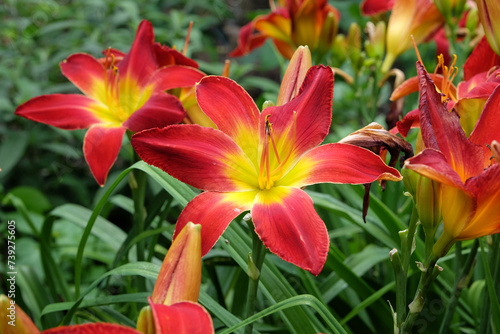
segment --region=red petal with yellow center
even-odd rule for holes
[[[285,173],[296,162],[299,157],[309,150],[319,145],[324,139],[329,132],[332,116],[331,106],[332,108],[333,86],[334,82],[332,70],[328,67],[322,66],[317,66],[310,69],[307,74],[298,95],[291,101],[281,106],[271,107],[266,108],[262,113],[260,119],[260,139],[261,145],[265,142],[266,134],[266,122],[267,115],[270,115],[268,119],[272,127],[272,134],[277,147],[277,151],[281,160],[289,156],[288,161],[283,168]],[[274,157],[273,153],[270,157]]]
[[[181,213],[176,224],[174,240],[187,223],[201,224],[202,256],[206,255],[214,245],[225,230],[231,221],[243,212],[251,209],[255,197],[258,191],[232,193],[204,192],[199,195],[189,202]]]
[[[445,156],[448,163],[458,174],[463,182],[470,177],[479,174],[483,167],[482,159],[483,153],[481,148],[468,140],[460,124],[458,114],[454,111],[448,112],[447,108],[441,101],[441,96],[436,90],[433,82],[421,64],[417,61],[417,70],[419,78],[420,98],[419,104],[420,114],[420,126],[424,143],[427,148],[432,148],[438,150]]]
[[[491,156],[491,150],[485,145],[490,145],[494,139],[495,140],[500,141],[500,131],[499,127],[500,123],[500,114],[499,110],[500,102],[500,86],[498,86],[487,101],[477,123],[472,133],[469,138],[471,142],[475,143],[483,147],[484,156],[487,166],[489,163],[489,159]]]
[[[259,111],[253,100],[245,90],[234,81],[225,77],[209,76],[201,80],[196,89],[196,96],[201,109],[215,124],[219,130],[223,132],[233,139],[236,144],[241,147],[251,160],[256,162],[257,160],[259,115]]]
[[[102,186],[105,184],[107,176],[119,153],[121,146],[123,135],[126,129],[122,127],[108,127],[100,125],[93,125],[87,132],[84,139],[83,148],[84,155],[92,173],[98,184]]]
[[[164,93],[157,93],[159,94],[152,95],[143,106],[132,114],[122,125],[134,132],[138,132],[147,129],[159,127],[164,127],[176,123],[180,123],[186,114],[180,101],[174,96]]]
[[[72,130],[88,128],[93,124],[102,122],[93,114],[92,109],[96,102],[86,96],[75,94],[54,94],[50,95],[44,95],[33,98],[16,108],[15,114],[24,117],[33,121],[39,122],[67,130]]]
[[[214,328],[210,315],[201,305],[190,302],[183,302],[174,304],[170,306],[159,304],[153,304],[150,300],[150,304],[152,311],[155,324],[155,333],[168,334],[172,333],[179,334],[210,334],[214,333]]]
[[[317,275],[321,272],[327,257],[329,246],[329,239],[327,230],[323,222],[314,209],[312,200],[305,192],[299,189],[290,187],[274,187],[267,191],[262,191],[257,194],[254,205],[251,212],[256,232],[266,247],[285,261],[292,263],[305,270]]]
[[[154,81],[157,89],[163,91],[175,88],[186,87],[190,87],[194,86],[198,82],[206,75],[198,69],[192,67],[175,65],[165,67],[156,72],[152,80]]]
[[[59,64],[63,75],[77,87],[86,95],[98,101],[105,103],[106,102],[105,93],[106,95],[104,82],[106,73],[106,70],[98,60],[87,54],[79,53],[68,56],[70,57]]]
[[[297,187],[301,187],[312,184],[321,183],[338,183],[361,184],[370,183],[376,180],[380,180],[401,181],[401,176],[397,170],[386,165],[379,156],[368,150],[354,145],[337,143],[323,145],[313,149],[304,155],[292,169],[281,179],[275,184]]]
[[[46,330],[41,333],[45,334],[140,334],[140,332],[132,328],[120,325],[108,323],[90,323],[86,324],[69,326],[58,327]]]
[[[475,214],[465,227],[458,237],[463,240],[472,239],[491,234],[500,233],[500,166],[495,164],[476,177],[472,178],[467,181],[466,185],[473,193],[477,194],[477,207]]]
[[[205,190],[222,191],[226,192],[251,190],[257,188],[257,173],[254,166],[248,159],[241,149],[236,145],[232,139],[222,132],[211,128],[205,128],[198,125],[173,125],[165,128],[148,130],[138,133],[132,137],[132,145],[141,158],[147,163],[160,168],[176,178],[197,188]]]
[[[154,34],[152,25],[149,21],[143,20],[138,27],[135,38],[130,50],[123,59],[118,64],[120,78],[132,78],[125,81],[129,84],[136,84],[140,87],[145,87],[151,79],[151,75],[156,71],[157,67],[153,48],[154,40]],[[127,91],[133,91],[134,89],[122,88],[120,84],[120,90]]]

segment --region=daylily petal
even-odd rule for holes
[[[225,77],[209,76],[202,79],[197,86],[196,91],[197,99],[201,109],[216,125],[218,129],[226,134],[233,139],[236,144],[243,150],[252,161],[256,164],[257,160],[258,137],[254,134],[258,133],[259,119],[259,111],[253,100],[245,90],[234,81]]]
[[[467,181],[466,185],[473,193],[477,194],[477,207],[475,214],[462,231],[458,237],[462,240],[472,239],[491,234],[500,233],[500,205],[497,204],[500,202],[500,165],[495,164],[476,177],[472,178]]]
[[[475,143],[483,147],[484,156],[487,163],[486,166],[489,165],[489,158],[491,157],[491,153],[489,149],[486,145],[490,145],[493,140],[500,141],[500,133],[499,129],[500,119],[500,114],[499,110],[500,102],[500,86],[498,86],[487,101],[476,125],[472,133],[469,138],[471,142]]]
[[[46,330],[41,333],[45,334],[140,334],[140,332],[132,328],[116,324],[106,323],[89,323],[87,324],[58,327]]]
[[[450,165],[447,161],[445,156],[439,151],[432,149],[425,149],[420,153],[413,157],[405,161],[405,168],[411,169],[424,176],[443,184],[458,188],[464,191],[468,191],[465,187],[459,175]],[[446,198],[444,194],[442,198]]]
[[[420,126],[423,140],[427,148],[432,148],[438,150],[445,156],[447,161],[450,165],[458,174],[463,182],[470,177],[479,174],[483,168],[482,159],[482,148],[467,140],[464,132],[460,124],[458,115],[454,111],[448,112],[447,108],[441,101],[441,96],[436,90],[433,82],[421,64],[417,61],[417,70],[419,78],[420,98],[419,106],[420,112]]]
[[[79,53],[70,56],[59,64],[63,75],[77,87],[86,95],[96,100],[105,103],[105,89],[104,82],[106,74],[106,70],[102,64],[95,58],[87,54]]]
[[[173,125],[162,129],[151,129],[135,134],[132,138],[132,145],[140,157],[147,163],[158,167],[182,181],[200,189],[218,191],[241,191],[257,189],[257,173],[253,164],[231,138],[222,132],[211,128],[207,128],[196,125]]]
[[[231,221],[243,212],[251,209],[255,197],[258,192],[256,189],[255,191],[232,193],[204,192],[199,195],[189,202],[181,213],[176,224],[174,240],[189,221],[201,225],[202,247],[202,256],[206,255],[214,245],[225,230]]]
[[[496,65],[500,65],[500,56],[496,54],[492,49],[485,37],[483,37],[473,50],[471,54],[467,59],[464,64],[463,68],[464,74],[464,80],[467,81],[477,74],[482,72],[486,72],[492,67]]]
[[[134,112],[122,125],[133,132],[138,132],[147,129],[159,127],[164,127],[173,124],[181,122],[186,114],[180,101],[174,96],[162,92],[152,95],[142,107]]]
[[[238,46],[234,50],[229,53],[228,57],[240,57],[249,53],[254,49],[259,47],[263,45],[268,38],[268,36],[262,33],[251,34],[254,30],[255,23],[256,22],[252,21],[247,24],[240,29],[240,34],[238,40]]]
[[[319,145],[324,139],[329,131],[332,115],[331,111],[334,79],[333,78],[333,73],[329,67],[318,66],[311,68],[308,72],[298,95],[291,101],[281,106],[269,107],[262,112],[260,119],[260,139],[261,143],[265,143],[266,133],[266,118],[271,123],[272,129],[272,134],[281,160],[288,158],[287,162],[282,169],[284,173],[293,166],[299,157],[309,150]],[[274,159],[272,163],[274,169],[278,164]]]
[[[290,44],[294,44],[291,39],[292,29],[292,22],[288,15],[288,12],[284,10],[273,12],[267,15],[263,15],[255,18],[255,29],[261,32],[267,36]]]
[[[363,0],[361,4],[361,8],[362,14],[368,16],[372,16],[380,14],[388,11],[391,10],[394,4],[394,0]]]
[[[266,247],[281,258],[311,272],[312,274],[317,275],[321,272],[327,257],[329,246],[329,239],[327,230],[324,223],[315,211],[311,198],[302,190],[289,187],[274,187],[267,191],[262,191],[257,194],[252,211],[252,216],[256,232]]]
[[[394,90],[390,97],[390,100],[393,101],[397,100],[419,90],[419,77],[415,76],[406,80],[400,85],[396,88]],[[443,75],[439,74],[428,73],[428,74],[435,84],[439,87],[441,87],[443,83]],[[457,89],[452,83],[449,87],[450,95],[456,97],[457,95]]]
[[[469,137],[476,126],[478,120],[484,108],[485,102],[486,104],[486,99],[478,98],[461,98],[454,106],[454,108],[458,114],[460,118],[460,123],[463,129],[466,136]]]
[[[153,304],[150,300],[150,304],[155,322],[155,332],[163,334],[210,334],[214,333],[213,323],[209,313],[199,304],[190,302],[181,302],[169,306],[161,304]]]
[[[158,64],[158,67],[173,65],[180,65],[192,67],[197,69],[199,66],[197,62],[185,56],[180,52],[165,45],[161,45],[160,43],[154,43],[154,49],[156,56],[156,60]]]
[[[201,226],[189,222],[180,232],[175,239],[168,251],[163,261],[151,298],[154,303],[169,305],[183,301],[197,302],[198,300],[201,281]]]
[[[293,22],[294,26],[292,30],[292,38],[296,45],[307,45],[312,48],[316,48],[316,37],[319,37],[320,30],[316,28],[322,28],[323,22],[318,21],[317,13],[319,13],[319,9],[325,6],[327,0],[303,0],[297,12],[295,13]],[[290,28],[292,25],[290,22]]]
[[[175,65],[162,68],[153,75],[152,81],[154,81],[157,89],[163,91],[175,88],[196,86],[194,85],[201,80],[206,74],[197,69],[192,67]]]
[[[100,125],[95,125],[90,127],[85,136],[83,146],[83,150],[85,158],[94,177],[99,185],[103,186],[105,184],[107,176],[119,153],[121,146],[123,135],[125,133],[126,129],[122,127],[108,127]]]
[[[442,211],[444,235],[448,234],[457,240],[464,240],[459,237],[466,225],[473,216],[476,209],[476,201],[474,195],[456,187],[444,186],[441,187],[442,195]]]
[[[150,21],[144,20],[138,26],[136,35],[130,50],[118,65],[120,78],[120,90],[127,91],[131,91],[135,90],[135,87],[127,87],[130,85],[137,85],[141,87],[146,86],[150,79],[152,74],[156,71],[157,67],[153,49],[154,37],[153,27]]]
[[[290,171],[280,180],[275,184],[296,187],[301,187],[318,183],[338,183],[361,184],[370,183],[376,180],[381,180],[400,181],[402,178],[397,170],[386,165],[378,155],[366,149],[356,146],[348,144],[334,143],[336,144],[328,144],[317,147],[306,153]]]
[[[44,95],[33,98],[16,108],[15,114],[37,122],[43,123],[63,129],[72,130],[87,128],[94,124],[102,122],[92,111],[96,107],[100,107],[99,103],[85,96],[76,94],[53,94],[49,95]]]
[[[416,109],[409,112],[404,116],[402,120],[397,122],[396,126],[399,133],[404,137],[406,137],[408,133],[411,128],[416,128],[420,127],[420,110]]]

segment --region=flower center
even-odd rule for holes
[[[104,63],[106,71],[104,79],[105,95],[105,102],[114,117],[121,122],[124,122],[128,117],[127,113],[123,109],[120,103],[119,84],[119,70],[117,66],[114,54],[112,54],[110,49],[108,49]]]
[[[455,66],[457,60],[457,56],[454,54],[453,56],[454,58],[450,67],[444,65],[444,57],[441,53],[438,57],[438,63],[435,69],[434,74],[441,68],[443,75],[443,80],[441,86],[442,87],[438,87],[441,93],[445,95],[443,98],[445,101],[447,97],[456,102],[457,101],[457,97],[453,95],[453,94],[450,88],[453,83],[453,81],[458,72],[458,68],[459,67]]]
[[[295,143],[296,135],[296,130],[297,118],[295,110],[293,113],[293,135],[290,148],[285,158],[282,160],[279,155],[280,150],[283,154],[283,146],[281,146],[279,150],[273,135],[273,129],[272,124],[269,120],[270,115],[266,115],[265,120],[265,136],[261,156],[258,180],[259,188],[262,190],[268,190],[272,188],[275,182],[283,176],[283,167],[287,162],[291,156],[293,144]],[[275,159],[271,164],[271,153],[273,153]],[[272,146],[272,152],[271,151],[270,146]]]

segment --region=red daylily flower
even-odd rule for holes
[[[83,148],[85,158],[95,179],[100,186],[104,185],[109,171],[119,153],[124,132],[128,130],[135,132],[154,127],[160,127],[181,122],[185,115],[185,111],[177,98],[164,92],[168,89],[191,85],[199,79],[197,70],[184,66],[168,66],[159,68],[157,53],[155,53],[153,28],[150,22],[142,21],[138,28],[136,37],[130,51],[125,55],[116,50],[108,50],[105,59],[100,61],[87,54],[74,54],[60,64],[62,73],[85,94],[55,94],[36,97],[19,106],[16,110],[16,114],[32,120],[64,129],[71,130],[89,128],[85,136]]]
[[[192,200],[182,212],[176,225],[175,237],[190,220],[202,225],[202,255],[208,253],[231,221],[242,212],[250,210],[256,231],[266,247],[283,259],[318,275],[325,262],[329,246],[329,238],[324,224],[315,211],[311,199],[301,188],[308,185],[322,182],[363,184],[384,179],[397,181],[401,179],[398,171],[388,166],[376,155],[368,150],[347,144],[329,144],[317,147],[328,133],[332,116],[333,74],[330,68],[322,66],[311,68],[307,74],[298,95],[289,102],[279,106],[268,107],[261,113],[247,92],[232,80],[222,77],[205,77],[197,86],[197,97],[200,107],[217,124],[218,130],[192,125],[175,125],[162,129],[144,131],[133,136],[132,144],[143,160],[162,169],[182,181],[205,191]]]
[[[442,198],[442,214],[444,229],[435,247],[435,251],[440,255],[444,255],[455,241],[472,239],[500,232],[500,168],[498,161],[500,153],[498,149],[500,116],[497,108],[500,102],[500,87],[496,88],[486,103],[483,111],[471,135],[468,139],[460,124],[457,113],[448,111],[425,68],[418,61],[417,66],[420,83],[420,126],[425,149],[419,154],[405,162],[405,167],[441,184]],[[496,148],[492,152],[496,160],[492,160],[489,144]]]
[[[272,39],[278,50],[285,58],[290,59],[298,46],[302,45],[306,45],[313,51],[326,52],[330,48],[338,29],[338,21],[340,18],[340,14],[337,9],[327,3],[327,0],[301,0],[297,1],[287,0],[280,0],[277,8],[273,1],[271,2],[272,10],[270,14],[258,16],[248,24],[241,28],[238,43],[238,47],[229,54],[230,57],[239,57],[247,54],[256,48],[260,47],[268,38]]]
[[[166,72],[162,80],[162,86],[166,89],[166,93],[176,96],[180,101],[185,109],[186,113],[183,123],[192,124],[197,124],[209,127],[216,127],[213,123],[201,110],[196,101],[194,85],[202,78],[207,75],[199,70],[199,66],[197,62],[187,57],[182,53],[174,49],[156,42],[153,47],[157,69],[162,68],[162,72]],[[116,64],[124,58],[125,54],[119,50],[115,49],[109,49],[102,52],[105,53],[112,52]],[[106,59],[99,59],[103,64]]]
[[[500,83],[500,58],[493,51],[484,37],[466,60],[463,68],[464,74],[464,80],[458,84],[458,89],[452,82],[454,77],[458,71],[453,64],[449,67],[445,66],[442,57],[438,57],[439,63],[434,73],[429,74],[439,91],[447,100],[447,107],[449,111],[455,108],[460,117],[460,122],[467,136],[469,136],[474,128],[487,100],[495,89]],[[396,100],[411,93],[418,91],[419,85],[419,77],[416,76],[407,80],[395,89],[391,96],[391,100]],[[419,110],[414,110],[407,114],[397,125],[399,132],[405,137],[411,127],[419,127]],[[443,74],[437,73],[439,68]]]

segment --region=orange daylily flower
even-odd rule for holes
[[[332,6],[327,3],[327,0],[280,0],[276,7],[274,0],[270,0],[272,12],[266,15],[261,15],[257,17],[248,24],[241,28],[238,43],[238,47],[228,55],[232,57],[238,57],[247,54],[256,48],[262,46],[266,39],[271,38],[279,51],[285,58],[290,59],[298,46],[302,45],[306,45],[314,52],[326,53],[331,46],[337,32],[340,13]]]
[[[421,64],[417,61],[420,97],[420,126],[425,149],[417,155],[405,162],[405,167],[441,184],[442,214],[444,229],[434,248],[435,255],[440,256],[445,254],[455,241],[472,239],[500,232],[500,167],[498,163],[498,150],[500,115],[497,108],[500,102],[500,87],[495,88],[488,100],[471,135],[467,138],[460,124],[458,114],[453,111],[449,112],[441,99],[441,95],[436,91],[434,83]],[[496,159],[491,159],[492,152]]]

